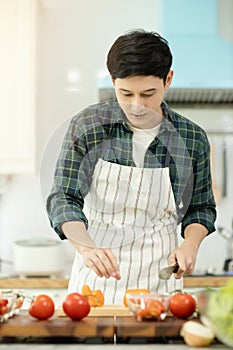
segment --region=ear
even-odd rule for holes
[[[115,86],[115,78],[113,78],[110,74],[110,77],[114,86]]]
[[[165,90],[168,90],[171,84],[174,72],[173,72],[171,69],[167,75],[165,83]]]

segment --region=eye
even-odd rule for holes
[[[149,93],[151,94],[142,94],[142,97],[151,97],[155,94],[153,93]]]
[[[130,93],[122,93],[123,96],[128,97],[132,96],[134,94]]]

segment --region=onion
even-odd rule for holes
[[[198,322],[192,321],[188,321],[183,324],[183,325],[181,329],[180,334],[184,339],[185,343],[192,347],[203,347],[207,346],[212,343],[215,337],[215,335],[213,331],[208,327]]]

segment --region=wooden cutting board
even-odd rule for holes
[[[67,317],[57,317],[56,313],[52,318],[45,320],[37,320],[33,318],[25,311],[15,316],[0,324],[0,337],[44,337],[83,337],[87,338],[98,337],[113,338],[114,336],[125,338],[131,337],[140,338],[146,338],[150,337],[158,338],[162,337],[165,338],[180,337],[180,330],[185,320],[177,319],[174,317],[168,317],[163,321],[154,320],[138,322],[134,317],[86,317],[80,321],[74,321]]]
[[[110,317],[117,316],[122,317],[131,316],[131,314],[128,308],[123,305],[115,305],[107,304],[109,305],[104,305],[100,307],[92,307],[90,312],[87,317],[99,317],[103,316]],[[57,311],[57,316],[61,317],[66,316],[62,308],[60,307]]]
[[[114,321],[114,317],[104,317],[100,318],[96,317],[87,317],[79,321],[74,321],[67,317],[58,317],[55,315],[51,318],[47,320],[38,320],[30,317],[26,311],[20,314],[15,316],[0,324],[0,337],[63,337],[102,337],[113,338],[115,333]]]
[[[174,317],[167,317],[164,321],[154,320],[149,320],[140,322],[136,321],[134,317],[117,317],[115,321],[116,335],[118,337],[129,338],[127,337],[138,338],[149,338],[147,337],[154,338],[181,338],[180,333],[183,324],[185,320]],[[200,320],[195,320],[198,322]]]

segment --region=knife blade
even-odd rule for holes
[[[167,267],[162,268],[159,272],[159,278],[164,280],[168,280],[171,277],[172,273],[176,273],[178,271],[179,267],[179,265],[178,264],[174,264],[176,265],[172,265]]]

